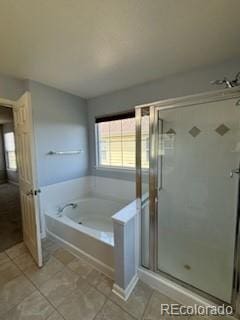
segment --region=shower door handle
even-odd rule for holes
[[[230,175],[231,179],[232,178],[234,174],[238,174],[239,176],[240,172],[240,169],[239,168],[231,170]]]

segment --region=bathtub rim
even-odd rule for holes
[[[114,230],[111,232],[106,232],[83,225],[77,223],[72,220],[68,215],[63,213],[61,216],[57,216],[57,212],[54,210],[45,210],[44,215],[44,221],[46,215],[69,226],[87,235],[112,247],[114,247]],[[118,220],[119,214],[122,216],[128,215],[129,209],[136,203],[136,199],[129,201],[113,197],[104,196],[102,195],[100,196],[96,193],[89,193],[89,194],[79,198],[70,202],[76,203],[84,201],[86,199],[96,198],[113,201],[122,202],[124,201],[124,206],[115,212],[109,217],[111,221]],[[111,234],[111,239],[102,237],[98,234],[100,233]],[[47,227],[45,222],[45,230],[47,233]]]

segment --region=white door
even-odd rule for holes
[[[13,109],[14,115],[15,132],[16,142],[16,149],[19,177],[19,181],[21,205],[24,242],[39,267],[42,267],[42,252],[41,248],[40,225],[38,202],[38,194],[40,191],[38,190],[35,172],[35,158],[33,138],[32,121],[31,96],[29,92],[26,92],[16,103]]]

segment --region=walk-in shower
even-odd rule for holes
[[[141,262],[142,266],[167,278],[214,302],[235,305],[239,282],[238,235],[239,214],[238,209],[239,190],[240,132],[240,109],[236,104],[240,97],[240,87],[164,101],[142,106],[136,108],[136,139],[137,193],[138,203],[141,208],[141,233],[142,249]],[[149,171],[141,167],[141,159],[145,151],[143,147],[143,140],[149,141]],[[146,183],[146,173],[149,184],[149,192],[143,191],[142,185]]]

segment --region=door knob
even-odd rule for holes
[[[34,195],[33,190],[31,190],[27,192],[26,195],[29,196],[31,195],[32,197]]]
[[[30,196],[37,196],[40,192],[41,194],[41,190],[39,189],[35,189],[37,190],[31,190],[25,194],[28,196],[32,195]]]
[[[240,169],[239,168],[231,170],[230,175],[231,179],[232,178],[234,174],[240,174]]]

